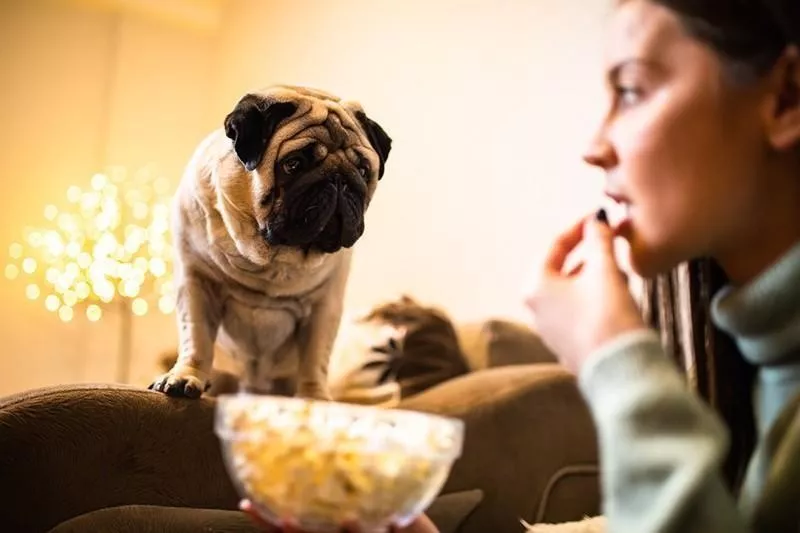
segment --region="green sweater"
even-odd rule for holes
[[[753,400],[760,441],[751,460],[738,504],[725,486],[719,470],[728,450],[728,432],[719,418],[705,403],[691,392],[675,365],[665,354],[655,332],[646,329],[621,336],[600,349],[579,375],[580,387],[589,404],[598,429],[603,477],[604,509],[610,533],[798,533],[800,529],[800,243],[754,281],[742,287],[724,289],[713,299],[712,314],[716,325],[733,336],[744,356],[760,368]]]

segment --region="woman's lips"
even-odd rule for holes
[[[609,224],[613,229],[615,235],[624,237],[630,232],[631,226],[631,211],[632,207],[630,201],[624,196],[607,192],[605,195],[609,201],[605,202],[604,206],[608,215],[609,220]]]
[[[629,199],[625,195],[611,191],[612,190],[605,190],[604,195],[616,203],[621,204],[630,203]]]
[[[633,228],[632,222],[630,218],[626,218],[616,224],[613,228],[614,235],[625,238],[629,237]]]

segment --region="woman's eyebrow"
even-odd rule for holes
[[[632,66],[639,66],[651,69],[656,67],[655,63],[649,60],[639,57],[630,57],[617,62],[612,68],[608,70],[606,77],[608,82],[612,84],[617,82],[621,71],[627,67]]]

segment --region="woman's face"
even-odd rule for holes
[[[627,207],[627,217],[615,230],[630,242],[631,265],[641,275],[647,277],[666,271],[681,262],[695,257],[727,253],[727,248],[736,245],[736,236],[747,230],[748,219],[757,215],[758,182],[767,149],[762,126],[764,89],[758,84],[736,86],[725,79],[722,62],[713,50],[687,34],[672,11],[648,0],[630,0],[619,3],[613,17],[607,63],[607,83],[610,100],[608,112],[586,157],[587,162],[606,170],[606,193]]]

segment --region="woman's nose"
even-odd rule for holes
[[[583,156],[584,161],[588,164],[606,170],[613,168],[617,163],[617,159],[615,151],[609,142],[598,135],[591,143]]]

